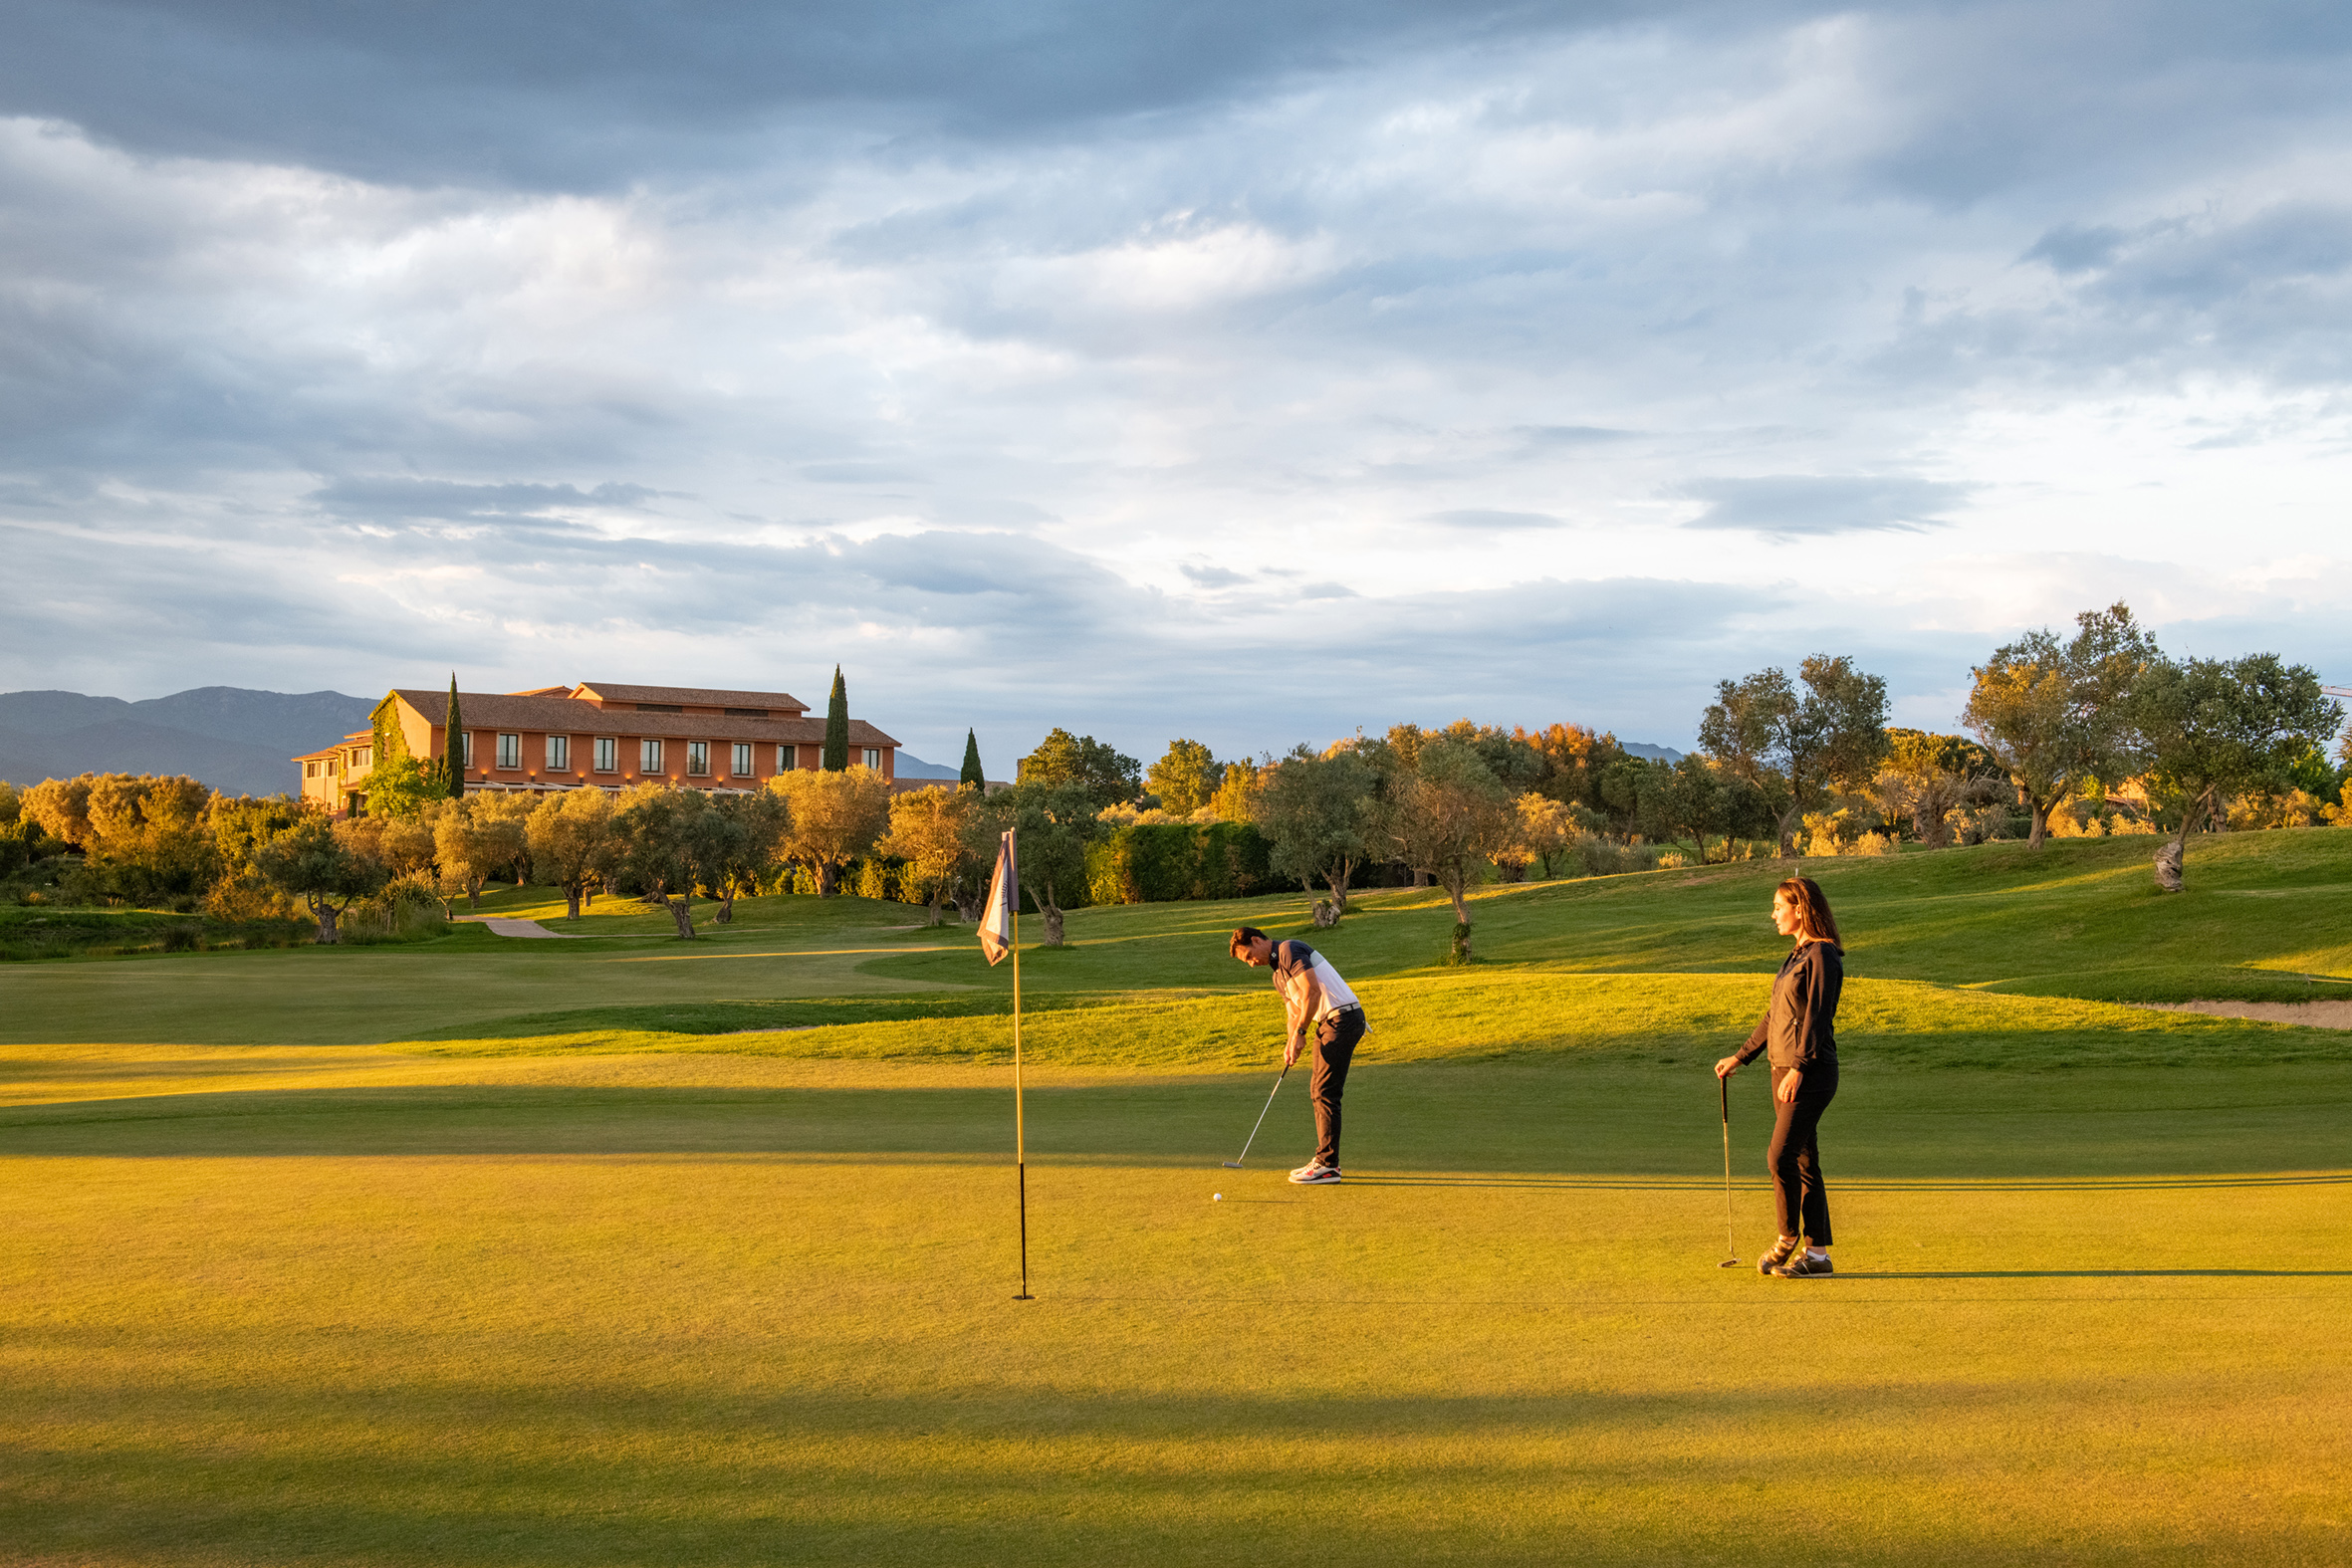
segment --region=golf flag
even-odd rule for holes
[[[980,925],[979,936],[984,953],[992,966],[1002,961],[1012,948],[1014,924],[1019,896],[1016,856],[1016,830],[1009,829],[1001,835],[1000,846],[988,897],[988,909]]]

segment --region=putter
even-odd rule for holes
[[[1290,1063],[1286,1062],[1269,1097],[1268,1101],[1245,1144],[1241,1157],[1231,1162],[1222,1162],[1225,1168],[1238,1169],[1242,1168],[1250,1146],[1254,1143],[1256,1133],[1263,1124],[1264,1117],[1270,1109],[1283,1081],[1287,1074]]]
[[[1727,1250],[1730,1254],[1725,1261],[1718,1264],[1719,1268],[1736,1266],[1742,1260],[1737,1256],[1733,1225],[1733,1203],[1731,1179],[1731,1161],[1729,1144],[1728,1076],[1719,1076],[1719,1088],[1721,1092],[1727,1219]]]

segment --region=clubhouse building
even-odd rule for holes
[[[825,721],[807,717],[807,706],[789,693],[643,686],[597,682],[504,694],[459,694],[465,791],[543,792],[588,786],[614,791],[648,781],[711,791],[750,792],[780,772],[821,768]],[[301,772],[301,798],[340,814],[364,809],[367,777],[375,764],[373,730],[348,736],[338,745],[294,759]],[[446,690],[394,689],[375,710],[379,726],[396,729],[409,755],[422,760],[440,760],[448,749]],[[864,721],[849,722],[849,758],[895,782],[896,741]]]

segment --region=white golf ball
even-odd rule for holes
[[[1222,1193],[1213,1194],[1213,1201],[1222,1201]]]

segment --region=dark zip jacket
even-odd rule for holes
[[[1798,944],[1783,963],[1774,981],[1769,1008],[1736,1056],[1740,1063],[1747,1064],[1768,1048],[1771,1066],[1805,1069],[1820,1064],[1834,1065],[1837,1060],[1833,1024],[1842,985],[1842,949],[1826,942],[1809,941]]]

